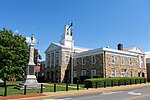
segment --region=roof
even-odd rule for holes
[[[104,51],[118,54],[128,55],[135,56],[140,55],[137,53],[128,51],[124,51],[110,48],[102,47],[103,48],[99,48],[91,50],[89,50],[84,52],[78,53],[80,54],[75,54],[74,57],[75,58],[86,56],[98,54],[104,53]]]
[[[47,52],[50,48],[53,44],[54,45],[58,47],[63,48],[72,49],[70,47],[63,45],[59,43],[52,42],[46,50],[45,52]],[[89,48],[85,48],[77,46],[74,46],[73,48],[75,52],[81,52],[91,50]]]

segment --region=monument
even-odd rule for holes
[[[16,88],[22,90],[20,89],[24,89],[25,84],[26,86],[26,88],[29,89],[40,89],[41,88],[39,82],[38,84],[37,79],[35,75],[34,74],[34,69],[35,65],[34,60],[34,43],[35,45],[34,40],[34,36],[32,33],[31,42],[29,46],[29,62],[27,67],[26,68],[26,75],[24,81],[17,86]]]

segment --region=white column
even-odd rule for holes
[[[54,68],[55,66],[55,52],[53,52],[54,54]]]
[[[51,66],[51,61],[52,53],[50,53],[50,60],[49,58],[50,62],[50,68]]]
[[[139,54],[139,68],[141,68],[141,56]]]
[[[62,61],[62,54],[60,49],[59,51],[59,65],[60,67],[62,63],[61,59]]]
[[[144,54],[144,68],[146,68],[146,58]]]

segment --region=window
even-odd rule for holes
[[[82,58],[82,65],[85,65],[85,58]]]
[[[112,69],[111,73],[111,77],[116,77],[116,70]]]
[[[50,54],[47,54],[47,67],[51,66],[50,65]]]
[[[125,77],[125,74],[126,70],[124,69],[122,70],[121,71],[121,77]]]
[[[77,71],[74,71],[74,72],[73,76],[76,77],[77,77]]]
[[[132,65],[133,65],[133,58],[130,58],[129,60],[129,64]]]
[[[134,73],[131,69],[130,74],[131,75],[129,76],[134,77]]]
[[[74,66],[77,66],[77,59],[74,59]]]
[[[68,64],[70,59],[70,52],[65,52],[65,64]]]
[[[125,63],[125,58],[123,57],[121,57],[121,64],[124,65]]]
[[[70,56],[70,52],[65,52],[65,56]]]
[[[59,63],[59,51],[55,52],[55,64],[58,65]]]
[[[82,76],[86,76],[86,70],[82,70],[81,75]]]
[[[69,62],[69,58],[70,60],[69,56],[66,56],[65,59],[65,64],[68,64]]]
[[[94,56],[91,57],[92,64],[95,64],[96,62],[96,57]]]
[[[146,68],[143,66],[145,66],[144,62],[144,58],[145,57],[141,56],[141,68]]]
[[[93,78],[93,76],[96,76],[96,69],[92,70],[91,71],[91,78]]]
[[[113,54],[111,58],[112,58],[112,64],[115,64],[115,56]]]
[[[52,53],[51,56],[51,64],[53,67],[54,63],[54,53]]]

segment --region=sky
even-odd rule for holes
[[[0,31],[4,28],[11,30],[15,33],[17,33],[27,37],[29,37],[34,33],[36,40],[39,41],[39,45],[34,46],[39,50],[43,60],[45,59],[44,52],[52,42],[59,42],[62,35],[64,31],[64,25],[69,24],[73,21],[73,37],[75,41],[75,45],[78,46],[88,48],[98,48],[108,46],[111,48],[117,48],[117,43],[122,43],[124,47],[136,45],[140,47],[144,52],[150,51],[150,0],[0,0]]]

